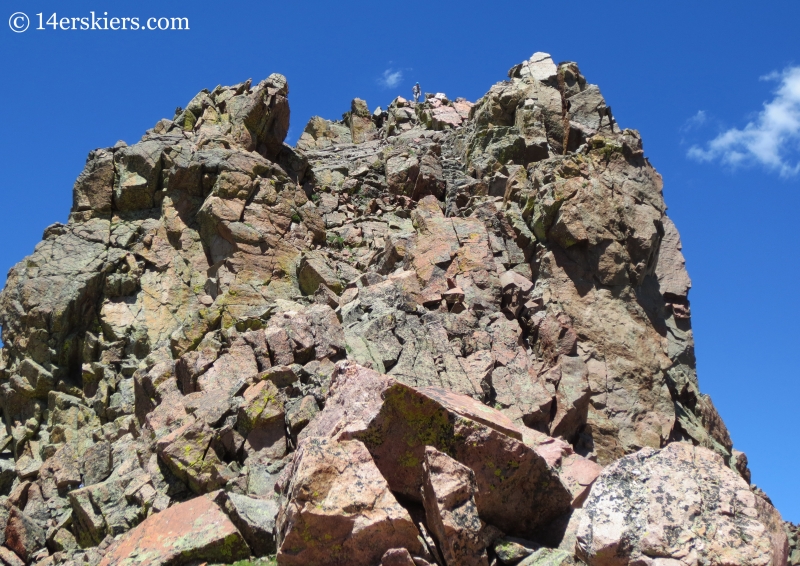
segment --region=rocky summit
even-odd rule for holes
[[[710,398],[700,392],[695,367],[688,279],[678,230],[666,214],[661,178],[644,155],[639,132],[619,127],[598,86],[588,83],[576,65],[537,52],[475,102],[431,92],[416,103],[397,96],[384,110],[355,98],[341,121],[312,117],[294,148],[283,143],[289,127],[289,86],[282,75],[199,93],[171,119],[161,119],[138,143],[93,150],[74,186],[69,222],[50,225],[32,254],[11,269],[0,299],[0,397],[5,427],[0,445],[0,565],[224,565],[264,556],[282,566],[558,566],[779,566],[800,564],[797,526],[785,525],[765,494],[750,483],[750,473]]]

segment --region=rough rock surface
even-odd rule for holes
[[[578,483],[576,471],[584,464],[590,469],[579,479],[591,485],[599,473],[599,466],[573,453],[568,444],[541,435],[524,438],[524,433],[501,412],[466,396],[431,387],[414,388],[355,364],[341,363],[332,383],[326,407],[302,434],[304,438],[358,439],[363,442],[392,491],[407,500],[425,504],[426,512],[433,513],[433,501],[438,485],[446,485],[450,482],[476,484],[470,493],[474,498],[476,516],[508,533],[529,537],[541,533],[548,523],[570,513],[572,506],[581,506],[570,489]],[[441,470],[431,477],[432,470],[440,470],[427,464],[430,452],[441,455],[441,462],[449,462],[447,471]],[[445,507],[435,512],[439,515],[450,511]],[[433,490],[425,503],[425,491]],[[587,487],[579,487],[581,495]]]
[[[432,447],[427,447],[425,454],[423,485],[422,489],[427,521],[437,540],[447,566],[466,565],[488,565],[484,544],[481,540],[482,525],[478,514],[474,496],[477,489],[473,471]]]
[[[769,523],[761,518],[758,507],[760,499],[737,473],[726,467],[721,457],[707,449],[683,443],[673,443],[659,451],[645,448],[610,465],[602,472],[585,505],[585,511],[578,530],[577,546],[580,556],[590,565],[662,564],[665,559],[676,565],[736,565],[747,566],[786,564],[788,548],[787,538],[782,525]]]
[[[150,517],[113,545],[101,562],[101,566],[164,565],[185,563],[191,561],[232,562],[249,556],[249,550],[241,535],[228,518],[209,497],[203,496],[174,506]]]
[[[800,537],[798,536],[800,532],[800,527],[791,523],[786,523],[789,549],[788,547],[788,554],[789,558],[787,563],[791,566],[796,566],[800,565]]]
[[[309,438],[300,445],[290,469],[291,478],[285,489],[285,496],[288,501],[280,510],[277,521],[280,549],[278,556],[281,564],[294,565],[317,564],[321,566],[346,562],[352,564],[376,564],[388,549],[402,547],[418,554],[422,549],[417,530],[409,514],[396,500],[363,444],[357,440],[337,442],[316,438]]]
[[[289,87],[283,75],[202,92],[134,143],[93,150],[75,184],[69,220],[49,226],[31,255],[12,268],[0,297],[0,402],[5,428],[0,438],[0,561],[41,565],[119,563],[156,551],[164,564],[276,553],[279,564],[567,564],[605,552],[583,536],[610,519],[597,510],[611,471],[651,466],[661,454],[694,446],[710,469],[735,488],[749,515],[702,514],[707,530],[747,524],[753,537],[727,549],[729,564],[780,560],[787,543],[797,564],[797,533],[783,539],[780,516],[763,494],[747,488],[751,474],[710,398],[700,393],[695,368],[688,278],[678,230],[666,214],[661,178],[645,157],[639,132],[619,127],[598,86],[589,84],[576,65],[536,52],[475,103],[430,92],[417,104],[398,96],[384,109],[355,98],[340,122],[312,117],[294,148],[283,143],[289,127]],[[663,464],[657,477],[680,484],[683,472]],[[202,538],[182,539],[196,517],[204,517]],[[524,541],[512,559],[500,541]],[[651,558],[663,566],[689,556]],[[192,557],[174,554],[187,539]]]

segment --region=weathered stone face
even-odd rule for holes
[[[673,443],[658,452],[648,448],[623,458],[607,467],[594,485],[585,506],[585,512],[578,531],[577,548],[580,556],[590,565],[657,564],[656,560],[669,559],[676,564],[719,564],[748,565],[786,564],[787,552],[786,536],[781,525],[763,521],[758,507],[760,499],[737,473],[726,467],[721,457],[707,449],[683,443]]]
[[[356,440],[339,442],[314,437],[302,442],[292,464],[291,477],[284,493],[287,503],[281,507],[276,526],[279,537],[279,559],[282,564],[314,564],[325,565],[346,562],[364,566],[377,563],[389,548],[405,547],[415,554],[421,553],[421,543],[417,540],[418,532],[406,510],[398,504],[363,444]]]
[[[231,562],[245,558],[249,555],[249,550],[238,530],[211,499],[204,496],[174,506],[149,518],[113,545],[100,564],[104,566],[146,564],[154,566],[183,563],[193,560],[199,562]]]
[[[436,537],[447,565],[488,565],[485,549],[485,544],[481,539],[482,524],[479,518],[474,496],[477,489],[473,472],[448,456],[431,447],[426,447],[424,467],[422,492],[428,524]]]
[[[700,393],[695,370],[688,278],[677,229],[665,212],[661,178],[644,156],[639,132],[619,127],[598,87],[587,82],[574,62],[556,65],[546,53],[536,53],[474,103],[437,92],[416,103],[398,97],[383,110],[356,98],[341,122],[312,117],[294,149],[283,143],[289,126],[288,84],[282,75],[201,92],[170,119],[160,120],[138,143],[94,150],[75,183],[70,221],[46,228],[42,243],[10,272],[0,298],[0,403],[7,435],[0,443],[0,561],[44,564],[135,560],[178,564],[181,547],[201,562],[277,552],[280,565],[301,564],[565,564],[573,561],[576,541],[591,564],[602,564],[615,542],[601,543],[617,511],[600,505],[609,480],[589,494],[604,465],[620,471],[696,445],[708,467],[729,483],[751,475],[711,399]],[[749,518],[703,514],[701,524],[745,526],[753,538],[734,547],[733,563],[781,562],[780,516],[739,481],[735,491]],[[635,538],[638,543],[607,563],[645,564],[692,563],[668,538]],[[655,466],[653,481],[682,486],[675,497],[707,496],[702,478],[684,486],[680,459]],[[711,537],[695,533],[691,548],[710,557]],[[200,536],[192,540],[186,523],[197,513]],[[668,525],[656,512],[652,534]]]
[[[501,412],[466,396],[436,387],[413,388],[359,366],[342,364],[325,407],[302,433],[303,442],[321,438],[344,440],[357,439],[364,443],[375,465],[392,491],[407,500],[415,500],[425,505],[429,527],[441,546],[454,535],[461,541],[450,548],[448,562],[480,559],[487,544],[482,527],[484,521],[506,532],[529,537],[537,536],[549,523],[580,505],[600,469],[597,465],[574,454],[566,443],[551,448],[544,439],[525,439],[526,434]],[[460,516],[445,494],[451,474],[458,474],[468,493],[457,507],[469,506],[470,526],[457,524]],[[462,550],[465,543],[471,550]]]

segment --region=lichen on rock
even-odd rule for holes
[[[48,227],[33,253],[11,269],[0,299],[0,405],[7,431],[0,444],[0,561],[11,564],[176,564],[223,562],[275,553],[279,565],[621,564],[785,564],[788,545],[777,510],[749,485],[750,472],[710,398],[700,393],[694,357],[688,277],[677,228],[666,214],[661,178],[645,157],[639,132],[618,126],[598,86],[588,83],[574,62],[559,63],[537,52],[475,103],[434,92],[415,103],[397,96],[384,110],[356,97],[340,122],[312,117],[294,148],[284,143],[289,124],[289,86],[283,75],[203,91],[136,142],[93,150],[75,184],[69,221]]]

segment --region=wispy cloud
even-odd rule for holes
[[[377,81],[382,87],[387,88],[393,88],[397,86],[402,80],[403,74],[401,70],[396,70],[389,68],[384,71],[382,77]]]
[[[800,174],[800,66],[786,68],[781,72],[774,72],[761,78],[761,80],[780,81],[772,100],[764,103],[763,108],[754,119],[741,129],[733,128],[723,132],[702,147],[695,145],[690,148],[688,154],[692,158],[705,162],[717,160],[733,167],[759,164],[786,177]]]
[[[680,129],[681,132],[688,132],[699,128],[705,124],[708,119],[707,113],[703,110],[699,110],[696,114],[684,122]]]

